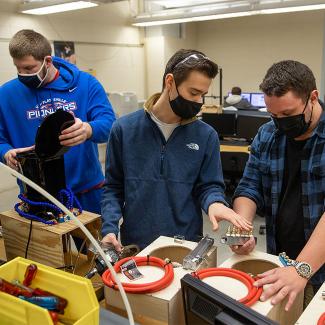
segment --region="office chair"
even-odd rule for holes
[[[226,191],[228,197],[228,195],[232,196],[239,182],[239,181],[243,174],[249,154],[245,152],[221,152],[221,158],[222,168],[226,185]]]

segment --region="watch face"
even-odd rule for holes
[[[312,272],[311,269],[310,265],[306,263],[300,263],[302,264],[298,265],[298,269],[302,276],[306,277],[310,276],[311,272]]]

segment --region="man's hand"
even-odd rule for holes
[[[255,247],[256,244],[255,239],[254,237],[251,237],[248,241],[243,244],[245,245],[234,245],[230,246],[231,250],[235,253],[239,255],[246,255],[253,251]]]
[[[75,118],[75,122],[73,125],[66,129],[62,131],[60,137],[59,135],[60,144],[64,146],[75,146],[80,144],[84,142],[91,137],[92,133],[92,129],[89,123],[85,122],[82,122],[79,118]]]
[[[261,301],[264,301],[273,296],[271,302],[274,306],[280,302],[288,296],[288,301],[285,307],[285,311],[289,311],[294,301],[299,293],[304,290],[308,280],[298,275],[296,269],[292,266],[288,266],[286,267],[279,267],[268,271],[258,275],[261,279],[257,280],[254,285],[259,287],[264,285],[269,284],[268,288],[264,290],[260,298]]]
[[[121,252],[122,248],[121,244],[118,241],[115,234],[113,233],[109,233],[102,239],[102,243],[111,244],[112,244],[117,252]]]
[[[31,147],[26,147],[22,148],[12,149],[6,152],[6,153],[4,156],[5,161],[8,166],[16,170],[18,170],[18,162],[16,158],[17,154],[31,150],[33,150],[35,146],[29,146]]]
[[[253,228],[252,227],[251,223],[241,216],[236,213],[231,209],[227,207],[223,204],[218,202],[210,205],[208,211],[208,215],[211,222],[213,231],[216,231],[219,227],[218,222],[222,220],[226,220],[230,222],[235,226],[239,228],[244,230],[249,231]]]

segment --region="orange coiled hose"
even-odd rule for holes
[[[150,293],[159,291],[167,287],[173,281],[174,275],[173,267],[171,263],[167,263],[163,260],[159,258],[150,256],[144,257],[133,256],[125,258],[117,262],[114,266],[114,268],[117,273],[120,272],[120,268],[123,264],[131,259],[135,261],[138,266],[143,266],[147,265],[154,266],[162,268],[165,272],[164,276],[160,279],[156,281],[148,283],[141,284],[127,283],[122,283],[123,287],[127,293],[133,293],[141,294]],[[109,270],[106,270],[102,276],[103,281],[107,286],[112,288],[116,290],[118,289],[114,280],[113,279]]]
[[[230,277],[240,281],[246,286],[248,290],[248,294],[243,298],[238,301],[248,306],[252,305],[260,298],[263,288],[261,287],[258,288],[252,285],[257,279],[252,278],[249,274],[238,270],[227,268],[209,268],[203,269],[191,274],[202,280],[203,279],[208,277],[219,276]]]
[[[317,325],[325,325],[325,311],[320,317],[317,323]]]

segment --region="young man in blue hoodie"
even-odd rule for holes
[[[218,135],[211,127],[195,118],[202,105],[202,96],[207,93],[212,80],[218,72],[217,65],[200,52],[192,50],[181,50],[174,54],[167,64],[163,80],[163,93],[153,95],[146,103],[144,109],[118,119],[113,126],[108,145],[106,165],[106,181],[102,200],[103,242],[112,243],[118,251],[121,247],[117,240],[119,220],[124,216],[120,231],[122,245],[136,244],[143,248],[161,235],[171,236],[182,235],[188,240],[197,240],[203,231],[202,208],[208,215],[215,231],[218,227],[218,221],[224,219],[241,228],[249,230],[252,225],[228,207],[224,197],[224,187],[220,157]]]
[[[34,143],[37,129],[45,117],[58,109],[62,109],[72,112],[75,117],[75,124],[63,131],[59,138],[62,145],[72,147],[65,155],[65,170],[67,184],[77,196],[84,210],[100,213],[100,201],[104,177],[98,157],[97,143],[106,142],[115,116],[104,90],[98,81],[90,75],[81,71],[75,66],[59,58],[51,56],[51,46],[48,40],[40,34],[32,30],[21,30],[14,35],[10,42],[9,51],[18,72],[18,77],[6,83],[0,87],[0,158],[12,168],[17,168],[16,154],[29,150]]]

